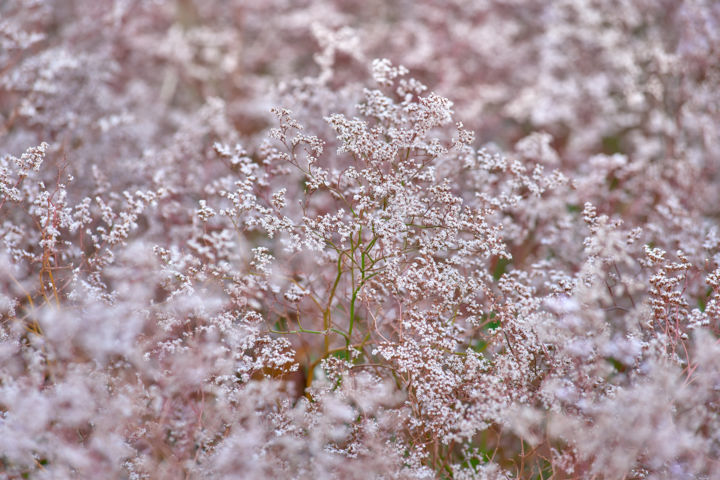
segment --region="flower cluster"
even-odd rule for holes
[[[303,479],[716,478],[720,471],[720,240],[718,208],[720,10],[713,0],[681,1],[379,1],[241,1],[9,0],[0,5],[0,472],[2,478],[292,478]]]

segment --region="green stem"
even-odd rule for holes
[[[359,291],[362,286],[362,282],[353,292],[350,304],[350,320],[348,334],[346,341],[346,346],[349,351],[349,343],[351,338],[354,325],[355,317],[355,304]]]
[[[329,331],[332,325],[331,316],[331,305],[338,285],[342,275],[342,253],[338,254],[337,270],[337,274],[329,295],[329,296],[325,310],[323,313],[323,324],[325,331]],[[329,337],[330,336],[326,335],[324,341],[325,352],[327,353],[329,349]]]

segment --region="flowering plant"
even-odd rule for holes
[[[718,67],[720,12],[714,2],[461,1],[379,2],[194,2],[9,0],[0,7],[0,472],[6,478],[577,478],[715,478],[720,454],[720,237],[718,233]]]

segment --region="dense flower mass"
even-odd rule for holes
[[[716,0],[362,0],[174,0],[7,0],[0,3],[0,474],[1,478],[224,479],[720,479],[720,5]]]

